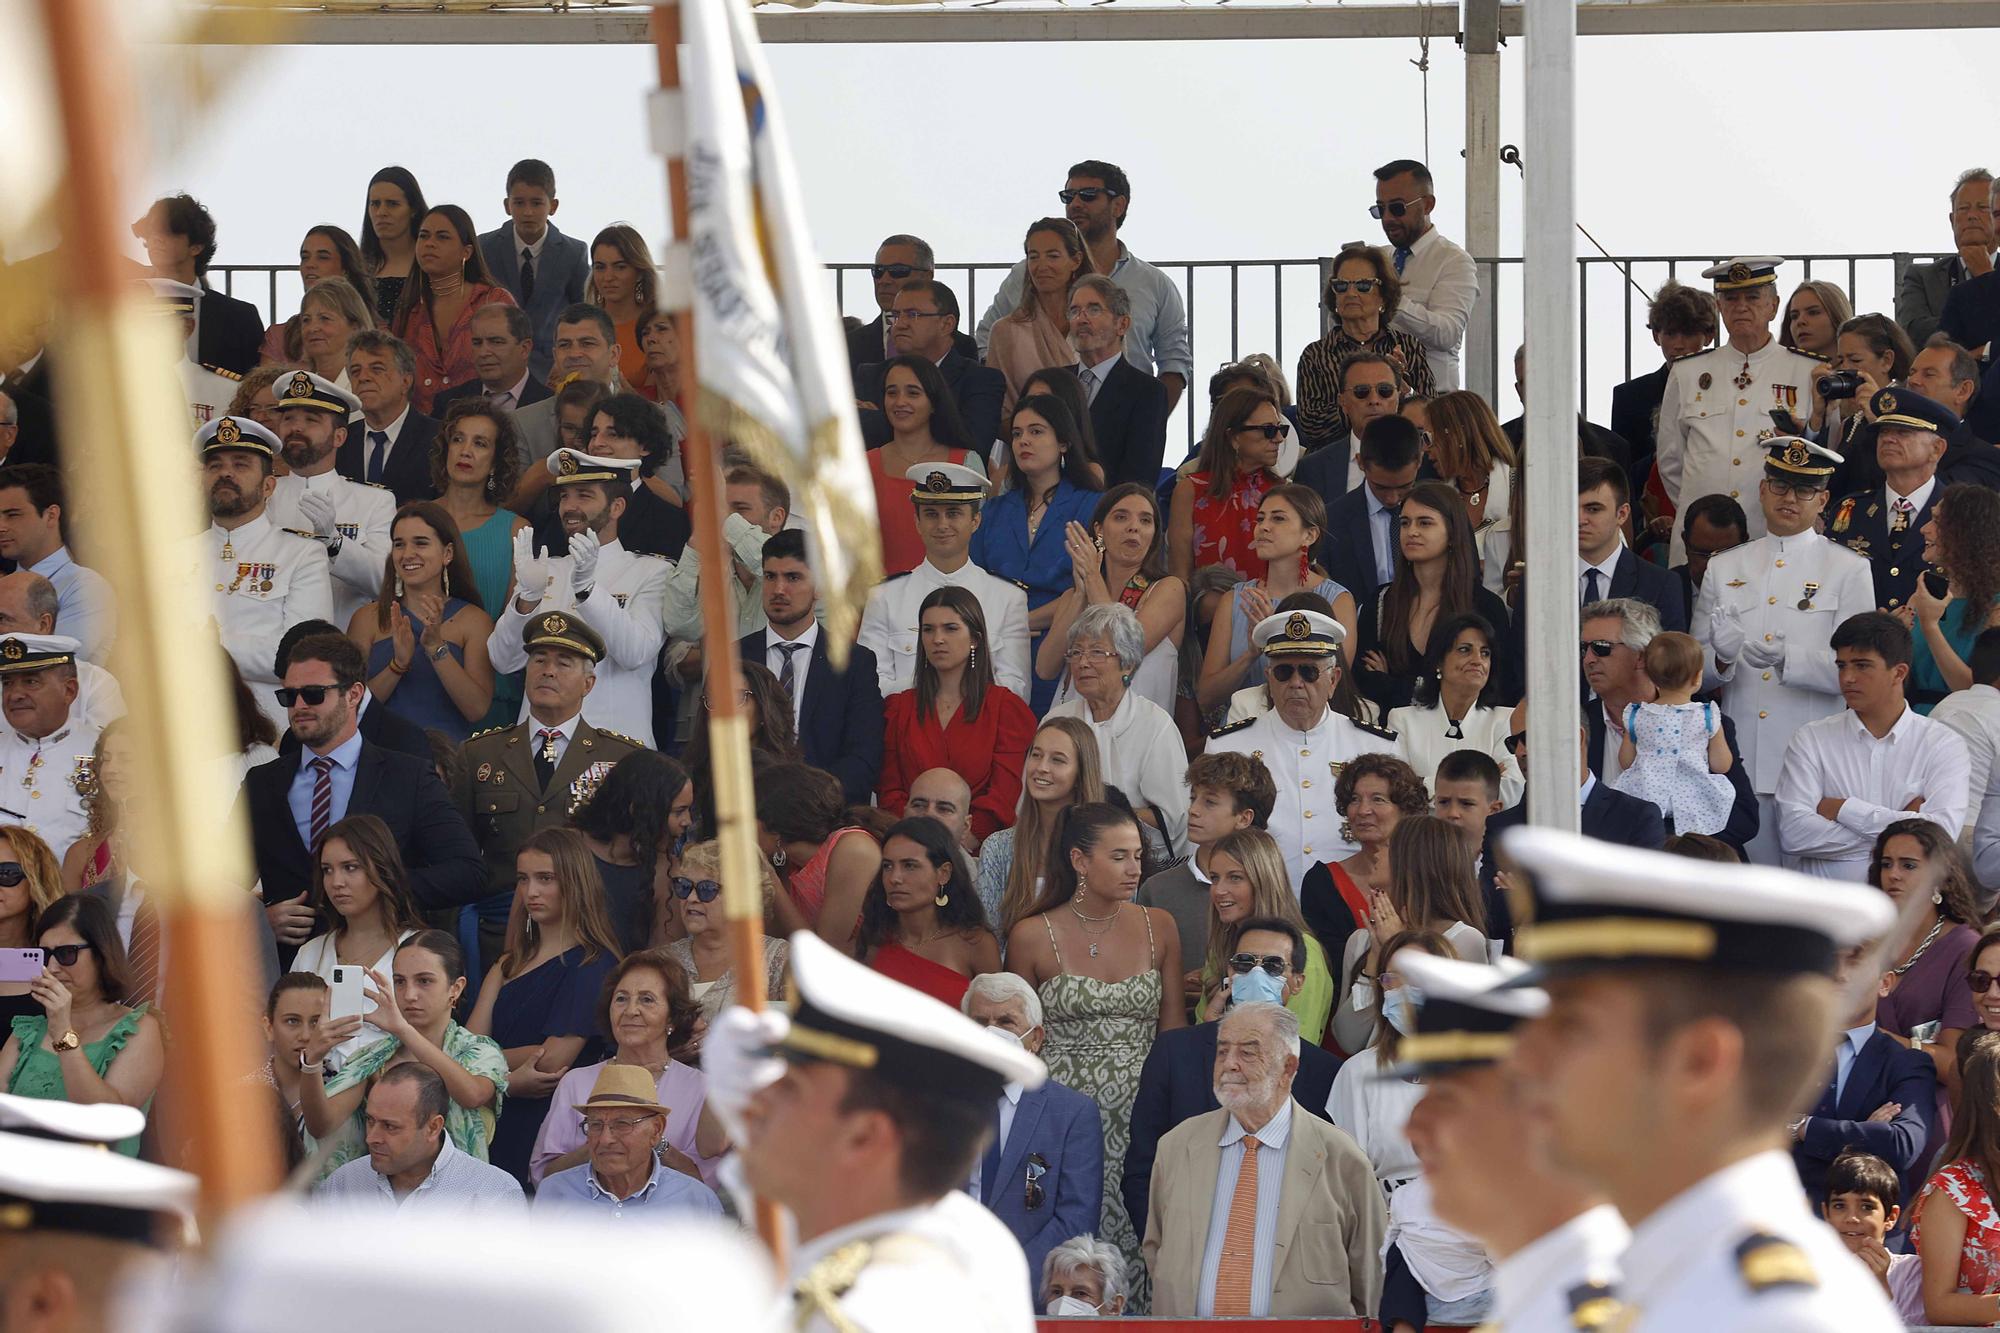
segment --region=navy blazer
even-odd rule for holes
[[[1622,846],[1659,850],[1666,840],[1664,818],[1656,805],[1616,790],[1596,780],[1582,806],[1580,828],[1583,836]],[[1496,847],[1506,829],[1527,824],[1528,798],[1525,790],[1519,802],[1489,819],[1480,867],[1480,879],[1488,938],[1505,942],[1510,950],[1514,924],[1506,897],[1495,884]]]
[[[1671,363],[1664,363],[1652,372],[1615,386],[1612,390],[1610,430],[1630,444],[1634,465],[1652,457],[1656,450],[1657,420]],[[1633,478],[1633,485],[1636,493],[1639,479]]]
[[[441,422],[446,413],[446,409],[454,402],[489,395],[482,383],[476,379],[443,391],[434,396],[432,404],[435,415]],[[553,397],[547,387],[535,373],[531,365],[525,386],[513,410]]]
[[[1001,371],[978,363],[954,350],[937,366],[969,432],[972,450],[985,460],[999,434],[1001,405],[1005,397],[1006,381]],[[888,443],[893,434],[881,408],[885,363],[879,362],[863,367],[856,380],[858,402],[866,405],[859,410],[865,443],[872,448]]]
[[[1121,356],[1116,359],[1088,409],[1099,462],[1104,469],[1105,491],[1125,482],[1138,482],[1156,488],[1164,460],[1167,417],[1167,392],[1161,380],[1143,372]]]
[[[1757,797],[1744,766],[1733,720],[1717,705],[1723,735],[1732,752],[1732,764],[1725,774],[1735,794],[1725,827],[1713,835],[1743,853],[1759,831],[1761,818]],[[1591,699],[1583,706],[1589,742],[1587,756],[1591,772],[1601,778],[1607,728],[1599,701]],[[1663,816],[1669,836],[1672,832],[1671,819]],[[1712,702],[1697,695],[1697,702]]]
[[[1857,1053],[1841,1095],[1836,1102],[1832,1074],[1810,1115],[1802,1138],[1792,1145],[1793,1157],[1810,1202],[1817,1206],[1822,1200],[1827,1169],[1843,1150],[1852,1147],[1874,1154],[1895,1168],[1902,1182],[1905,1206],[1924,1179],[1935,1118],[1937,1072],[1930,1056],[1907,1048],[1878,1028]],[[1872,1122],[1867,1119],[1876,1108],[1891,1102],[1903,1109],[1889,1121]]]
[[[582,301],[591,262],[584,241],[563,234],[550,222],[537,265],[533,298],[524,300],[520,288],[520,261],[512,222],[478,237],[479,245],[495,281],[507,289],[530,318],[533,342],[530,357],[531,380],[547,381],[552,365],[556,318],[564,307]]]
[[[854,644],[846,670],[837,672],[830,661],[823,628],[812,648],[806,670],[805,703],[801,711],[799,741],[806,763],[839,777],[847,802],[863,806],[871,800],[880,772],[884,742],[883,701],[880,693],[876,659],[869,648]],[[769,629],[742,637],[738,650],[742,659],[768,665]]]
[[[1212,1092],[1219,1019],[1158,1034],[1143,1064],[1131,1118],[1131,1132],[1121,1180],[1121,1192],[1138,1235],[1145,1232],[1153,1168],[1160,1139],[1184,1121],[1220,1108]],[[1302,1043],[1291,1095],[1300,1106],[1331,1123],[1326,1107],[1342,1059],[1318,1045]]]
[[[420,412],[411,405],[400,433],[391,445],[381,484],[393,493],[398,507],[413,501],[435,499],[438,493],[432,481],[432,448],[438,437],[439,421]],[[351,480],[366,482],[367,440],[367,421],[358,419],[349,423],[345,439],[336,452],[336,471]]]
[[[1890,532],[1891,513],[1882,483],[1845,496],[1832,507],[1825,531],[1829,539],[1855,552],[1870,563],[1877,608],[1895,611],[1912,597],[1919,577],[1934,568],[1922,558],[1925,544],[1921,530],[1929,522],[1945,486],[1934,485],[1922,508],[1913,513],[1902,533]]]
[[[202,278],[197,333],[197,362],[242,376],[255,368],[260,361],[265,327],[257,307],[213,288]]]
[[[1365,483],[1351,491],[1343,491],[1348,467],[1348,450],[1339,440],[1300,460],[1294,480],[1313,487],[1327,504],[1328,524],[1317,554],[1320,566],[1355,597],[1357,608],[1372,603],[1381,585],[1377,577],[1373,528],[1369,515],[1370,496]],[[1395,525],[1392,513],[1389,541],[1395,542]],[[1393,569],[1394,549],[1389,552]]]
[[[887,350],[884,334],[884,318],[879,312],[873,321],[847,329],[846,334],[851,374],[858,386],[861,373],[866,366],[884,361]],[[975,362],[980,360],[976,339],[962,331],[955,331],[952,336],[953,353]]]
[[[1040,1089],[1021,1092],[1004,1148],[990,1139],[980,1161],[979,1198],[1011,1231],[1025,1254],[1038,1306],[1042,1264],[1049,1251],[1080,1234],[1093,1233],[1098,1227],[1103,1191],[1103,1137],[1100,1110],[1092,1098],[1050,1079]],[[1029,1156],[1039,1156],[1040,1205],[1032,1210],[1026,1205]]]

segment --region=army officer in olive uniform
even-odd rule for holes
[[[1949,409],[1904,387],[1877,391],[1869,406],[1876,415],[1875,448],[1885,479],[1882,485],[1846,496],[1837,504],[1827,530],[1829,537],[1870,562],[1873,572],[1876,608],[1894,612],[1908,604],[1919,577],[1934,568],[1923,559],[1923,527],[1930,521],[1942,488],[1935,477],[1949,435],[1958,429],[1959,417]]]

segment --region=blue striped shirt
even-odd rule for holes
[[[1275,1238],[1294,1103],[1288,1096],[1272,1119],[1254,1133],[1259,1143],[1257,1166],[1257,1202],[1251,1283],[1250,1316],[1268,1316],[1275,1273]],[[1205,1318],[1214,1314],[1215,1291],[1222,1260],[1231,1207],[1246,1151],[1242,1141],[1248,1136],[1242,1124],[1232,1115],[1220,1140],[1221,1154],[1197,1294],[1197,1314]]]

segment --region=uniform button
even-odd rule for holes
[[[1889,571],[1892,577],[1896,577],[1900,575],[1900,569],[1896,567],[1892,567]]]
[[[1762,674],[1762,679],[1768,681],[1772,679],[1772,672],[1766,671]]]
[[[1775,605],[1777,600],[1774,595],[1771,597],[1767,598],[1767,604],[1771,605]]]
[[[1889,601],[1889,606],[1893,608],[1899,604],[1899,599],[1891,598]]]
[[[1744,430],[1739,430],[1735,433],[1739,438],[1743,437],[1747,434]]]
[[[1314,815],[1314,811],[1310,809],[1306,809],[1303,813],[1303,817],[1306,819],[1311,819]]]
[[[1760,719],[1764,719],[1768,718],[1768,712],[1761,709],[1758,715]]]
[[[1736,490],[1732,490],[1730,493],[1731,498],[1734,499],[1740,498],[1740,492]]]
[[[1301,757],[1308,758],[1310,757],[1311,753],[1309,749],[1301,749],[1300,753]]]
[[[1312,784],[1310,779],[1302,779],[1302,788],[1310,788]]]
[[[1732,458],[1732,466],[1741,466],[1741,458]]]
[[[1769,633],[1764,634],[1764,640],[1767,642],[1772,642],[1773,636]]]
[[[1777,568],[1783,568],[1786,562],[1782,559],[1778,559],[1775,563]]]
[[[546,806],[539,805],[535,808],[537,814],[545,813]]]
[[[1739,398],[1739,406],[1747,405],[1748,401],[1747,398]]]

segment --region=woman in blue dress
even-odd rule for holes
[[[457,525],[441,505],[423,500],[401,506],[391,525],[391,551],[378,601],[360,608],[349,623],[348,636],[368,657],[368,687],[375,702],[426,729],[439,729],[457,743],[466,740],[491,705],[495,681],[486,646],[494,622],[478,604],[472,572]]]
[[[1971,668],[1972,647],[1981,632],[1995,623],[2000,609],[2000,494],[1980,485],[1963,483],[1947,487],[1932,508],[1932,517],[1922,530],[1925,563],[1948,576],[1947,596],[1937,597],[1921,576],[1901,616],[1913,628],[1912,661],[1905,692],[1913,710],[1925,715],[1948,693],[1974,684]]]
[[[1032,655],[1054,619],[1056,599],[1072,585],[1072,563],[1065,539],[1069,523],[1088,524],[1100,493],[1090,487],[1096,472],[1077,419],[1063,402],[1052,395],[1030,394],[1017,401],[1007,429],[1009,461],[1003,492],[986,504],[970,547],[971,560],[989,573],[1021,584],[1027,593]],[[1046,711],[1055,694],[1056,681],[1036,678],[1029,703],[1037,716]]]

